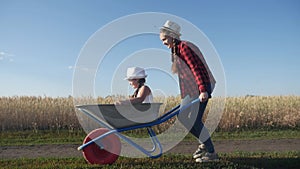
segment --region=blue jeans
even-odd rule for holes
[[[198,102],[187,108],[183,110],[182,109],[178,115],[179,120],[189,132],[199,140],[199,142],[204,144],[208,152],[212,153],[216,150],[214,150],[214,146],[211,140],[210,135],[207,129],[204,125],[202,121],[202,118],[207,105],[208,101],[204,102]],[[192,99],[188,96],[182,100],[181,106],[183,106],[189,103],[195,99]]]

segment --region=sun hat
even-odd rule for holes
[[[170,32],[173,33],[179,37],[181,34],[180,32],[181,28],[178,24],[172,21],[168,20],[167,20],[164,25],[159,29],[161,30],[165,30]]]
[[[137,67],[131,67],[127,69],[127,75],[125,79],[125,80],[138,79],[146,78],[148,76],[145,74],[145,70],[143,68]]]

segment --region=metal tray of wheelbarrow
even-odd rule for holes
[[[88,111],[92,113],[102,120],[104,120],[110,125],[115,128],[123,128],[137,125],[151,122],[155,120],[159,117],[159,110],[162,103],[143,103],[139,104],[120,105],[110,104],[100,104],[84,105],[80,105],[76,106],[77,108],[82,109]]]

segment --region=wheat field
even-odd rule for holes
[[[36,97],[30,96],[16,96],[12,97],[0,97],[0,121],[1,131],[18,130],[57,130],[66,129],[71,131],[76,130],[82,130],[76,115],[74,105],[74,101],[72,97],[59,97],[55,98],[43,96]],[[280,129],[285,128],[300,128],[300,96],[249,96],[247,97],[230,97],[226,98],[225,107],[219,124],[217,130],[226,131],[241,129],[253,129],[276,128]],[[180,103],[180,97],[168,97],[165,102],[165,110],[167,111],[174,107]],[[102,98],[100,96],[97,100],[98,103],[113,103],[113,97]],[[162,125],[166,126],[173,121],[171,121]],[[209,110],[209,105],[206,112],[206,114]]]

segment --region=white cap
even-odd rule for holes
[[[148,76],[145,74],[145,70],[143,68],[137,67],[131,67],[127,69],[127,75],[125,79],[125,80],[136,79],[140,79],[145,78]]]
[[[172,21],[168,20],[167,20],[164,25],[159,29],[164,30],[165,30],[173,33],[179,37],[181,35],[180,33],[181,27],[176,23]]]

